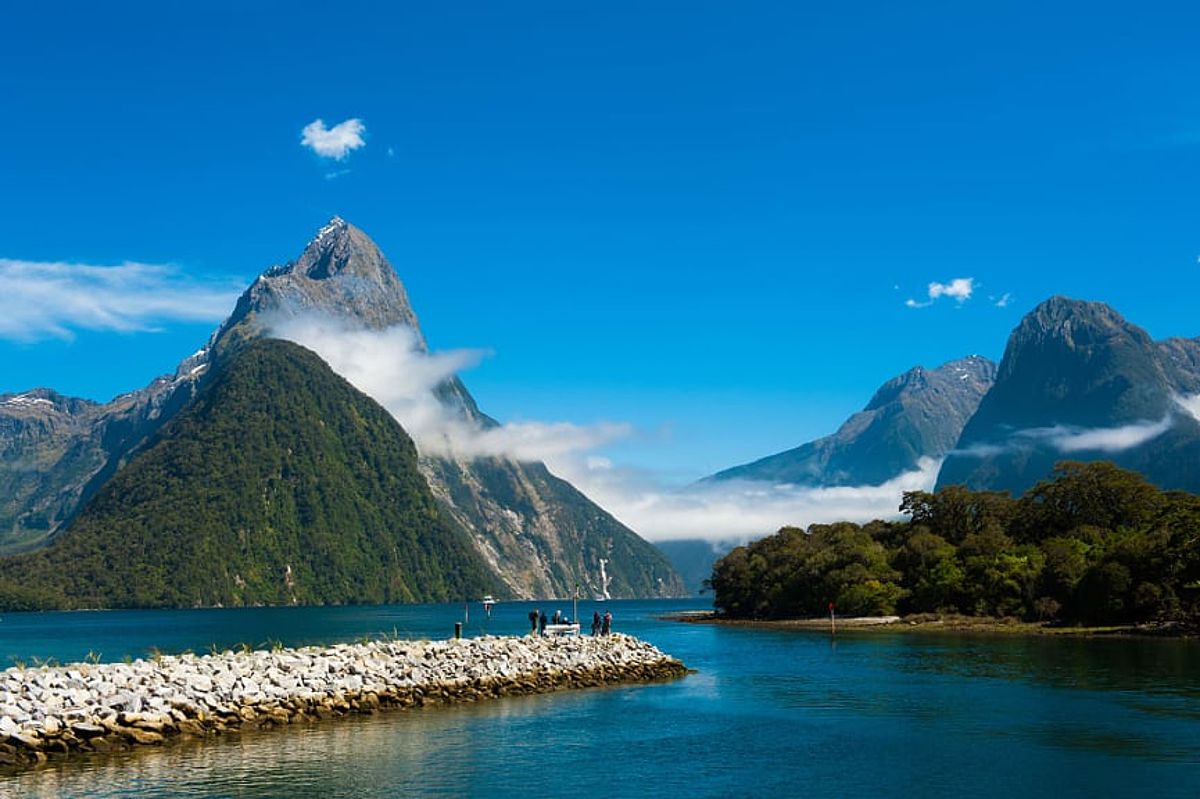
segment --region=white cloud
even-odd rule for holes
[[[1200,394],[1187,397],[1176,396],[1175,401],[1179,406],[1190,414],[1194,418],[1200,422]]]
[[[983,443],[957,450],[953,454],[971,457],[988,457],[1005,453],[1029,450],[1035,446],[1045,444],[1064,454],[1083,452],[1118,453],[1137,447],[1161,435],[1171,428],[1173,421],[1169,414],[1159,421],[1145,420],[1121,426],[1102,428],[1088,428],[1066,425],[1019,430],[1012,433],[1006,441],[999,443]],[[1200,406],[1195,411],[1200,414]]]
[[[347,169],[341,169],[328,172],[324,175],[325,180],[334,180],[345,175],[350,173],[353,170]]]
[[[127,262],[113,266],[0,259],[0,338],[28,341],[50,338],[71,339],[76,330],[114,331],[127,332],[153,330],[163,323],[175,321],[194,322],[220,321],[241,292],[231,284],[192,279],[173,266]]]
[[[352,151],[366,145],[362,135],[366,129],[361,119],[351,118],[328,129],[322,119],[318,119],[305,126],[301,133],[301,144],[322,157],[343,160]]]
[[[467,458],[500,455],[523,461],[545,460],[570,453],[589,450],[630,434],[632,428],[626,424],[604,422],[594,425],[579,425],[567,422],[523,421],[487,428],[441,403],[434,390],[462,370],[476,365],[487,354],[481,350],[461,350],[437,353],[424,352],[412,328],[398,326],[380,331],[348,328],[337,320],[315,315],[266,321],[271,335],[293,341],[315,351],[340,375],[388,409],[414,439],[422,453]]]
[[[928,284],[926,301],[921,302],[911,298],[905,301],[905,305],[910,308],[922,308],[930,306],[941,297],[949,297],[955,299],[960,305],[972,296],[974,289],[974,278],[968,277],[966,278],[955,278],[947,283],[933,282]]]
[[[655,475],[638,470],[615,468],[607,464],[571,458],[551,461],[550,466],[613,515],[649,540],[701,538],[712,541],[743,541],[769,534],[786,525],[805,526],[810,524],[845,520],[863,522],[879,518],[896,518],[903,491],[931,490],[941,462],[924,458],[918,468],[879,485],[813,488],[748,481],[707,482],[680,488],[666,487]]]
[[[655,474],[618,466],[592,450],[633,433],[629,424],[604,422],[592,425],[529,421],[486,427],[471,421],[444,405],[433,391],[460,370],[476,365],[486,354],[479,350],[425,353],[410,328],[400,326],[381,331],[351,329],[328,317],[309,316],[301,318],[266,320],[272,335],[292,340],[317,352],[333,369],[389,410],[413,437],[422,453],[467,458],[496,455],[527,461],[540,460],[634,530],[652,540],[699,537],[715,541],[741,540],[766,535],[787,524],[801,525],[846,519],[858,521],[897,516],[902,491],[932,488],[940,464],[927,459],[921,468],[878,486],[807,488],[751,482],[718,482],[673,489]]]
[[[1110,428],[1082,429],[1060,427],[1047,429],[1044,434],[1047,441],[1060,452],[1069,453],[1088,451],[1098,451],[1110,453],[1121,452],[1136,447],[1165,433],[1171,426],[1171,419],[1169,415],[1157,422],[1146,421]]]
[[[1011,293],[1007,292],[994,300],[995,307],[1000,308],[1006,308],[1010,304],[1012,297]]]

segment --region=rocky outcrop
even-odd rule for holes
[[[602,637],[495,638],[425,642],[387,641],[318,647],[155,657],[130,663],[80,664],[32,669],[13,667],[0,674],[0,765],[13,769],[34,766],[51,758],[164,744],[179,738],[216,736],[231,730],[263,728],[394,708],[407,708],[612,684],[676,678],[688,672],[682,663],[637,638],[616,634]]]

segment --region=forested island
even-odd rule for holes
[[[908,520],[784,527],[773,535],[734,550],[715,564],[710,583],[719,615],[739,619],[807,618],[826,614],[832,601],[839,615],[856,616],[931,613],[999,617],[1068,624],[1101,625],[1164,622],[1193,627],[1200,621],[1200,495],[1158,489],[1139,474],[1105,462],[1062,462],[1058,463],[1053,474],[1017,499],[1004,492],[972,491],[960,486],[904,493],[900,509]]]

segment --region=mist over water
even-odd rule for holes
[[[39,772],[0,779],[0,797],[368,797],[429,796],[536,797],[921,795],[926,796],[1195,796],[1200,786],[1200,642],[1171,640],[1069,639],[884,632],[827,635],[691,625],[657,619],[672,610],[704,608],[706,601],[609,602],[617,629],[648,639],[698,671],[680,681],[512,698],[472,705],[397,712],[245,734],[104,758],[78,758]],[[448,637],[463,605],[15,614],[2,618],[4,656],[76,658],[70,653],[103,647],[105,660],[141,655],[148,646],[206,651],[210,643],[277,640],[289,645],[345,640],[387,632],[412,637]],[[531,603],[501,603],[488,620],[477,603],[469,608],[468,632],[523,633]],[[571,611],[567,601],[535,603],[542,609]],[[594,603],[580,602],[580,617],[589,618]]]

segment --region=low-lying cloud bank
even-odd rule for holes
[[[600,458],[588,461],[570,460],[551,462],[552,468],[627,525],[651,541],[703,538],[712,541],[746,541],[774,532],[781,527],[840,521],[862,522],[896,517],[904,491],[933,489],[941,462],[924,457],[917,468],[879,485],[825,487],[817,488],[749,481],[708,482],[675,489],[664,486],[650,473],[612,466]]]
[[[1172,427],[1174,422],[1172,415],[1168,414],[1159,421],[1144,420],[1125,425],[1103,428],[1088,428],[1066,425],[1028,429],[1015,431],[1003,442],[992,444],[977,444],[956,451],[952,454],[970,457],[984,457],[1027,450],[1040,446],[1048,446],[1065,455],[1087,452],[1119,453],[1142,445],[1162,435]]]
[[[847,520],[856,521],[896,517],[903,491],[932,489],[941,462],[925,458],[918,469],[876,486],[812,488],[745,481],[709,482],[677,489],[651,472],[613,465],[608,459],[589,454],[594,449],[634,433],[630,424],[604,422],[589,426],[563,422],[517,422],[492,427],[468,419],[438,398],[436,391],[461,370],[475,366],[487,353],[479,349],[432,353],[424,351],[412,329],[402,326],[380,331],[352,329],[328,317],[308,316],[267,321],[270,334],[311,348],[345,379],[387,408],[415,440],[422,454],[465,458],[501,456],[521,461],[542,461],[631,528],[650,540],[703,538],[712,541],[743,541],[768,534],[783,526]]]
[[[403,325],[377,331],[351,328],[332,318],[311,315],[286,319],[266,320],[270,334],[302,345],[320,355],[334,371],[389,410],[413,438],[422,454],[462,458],[504,456],[521,461],[538,461],[596,448],[631,433],[631,425],[605,422],[592,425],[579,425],[567,422],[516,422],[492,427],[465,417],[460,410],[444,404],[436,392],[460,371],[477,365],[487,354],[485,350],[459,350],[433,353],[424,350],[413,330]]]

